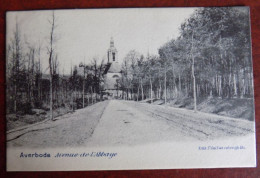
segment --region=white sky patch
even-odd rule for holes
[[[180,25],[194,12],[195,8],[129,8],[119,9],[97,9],[75,10],[59,10],[55,11],[57,28],[55,30],[56,39],[55,48],[60,64],[60,72],[64,71],[65,74],[69,74],[72,65],[77,65],[85,59],[86,65],[95,57],[101,61],[104,58],[107,63],[107,50],[109,47],[110,38],[114,37],[115,46],[118,51],[119,62],[123,62],[123,59],[130,50],[134,49],[142,54],[146,55],[149,51],[150,54],[158,54],[158,48],[169,40],[178,36]],[[15,28],[16,18],[19,23],[22,35],[22,39],[27,41],[35,46],[40,42],[42,43],[41,62],[43,65],[43,71],[47,71],[48,62],[47,49],[47,41],[50,31],[50,24],[47,19],[51,19],[51,11],[23,11],[19,12],[7,12],[7,44],[10,43],[10,39],[13,38],[13,33]]]

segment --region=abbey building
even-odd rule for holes
[[[119,81],[121,77],[121,68],[118,61],[118,52],[116,48],[115,47],[113,38],[111,38],[110,42],[110,46],[107,52],[107,64],[104,73],[103,72],[104,78],[104,94],[109,98],[121,98],[122,94],[122,90],[121,92],[120,87]]]

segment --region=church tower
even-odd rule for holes
[[[118,60],[117,51],[114,45],[114,41],[112,37],[111,36],[110,44],[110,48],[108,50],[108,63],[116,63],[114,62],[118,63]]]
[[[115,47],[113,38],[111,38],[110,42],[110,46],[107,52],[107,57],[108,59],[106,67],[104,73],[103,72],[104,78],[104,93],[106,93],[107,97],[110,98],[121,98],[122,96],[122,92],[119,87],[119,83],[118,83],[121,76],[121,68],[118,61],[118,53],[116,48]]]

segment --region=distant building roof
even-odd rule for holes
[[[118,63],[119,62],[113,62],[110,67],[108,71],[108,72],[113,73],[119,73],[120,71],[120,67]]]
[[[111,63],[107,63],[105,70],[103,74],[112,73],[120,73],[121,71],[120,64],[119,66],[118,62],[115,62]]]

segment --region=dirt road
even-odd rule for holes
[[[7,143],[8,146],[23,146],[27,145],[33,147],[76,146],[96,146],[135,145],[165,141],[176,141],[209,140],[240,136],[254,133],[254,122],[209,114],[199,112],[195,113],[192,111],[184,109],[178,109],[170,107],[147,104],[130,101],[111,100],[109,101],[101,102],[89,107],[79,110],[72,114],[62,116],[55,122],[50,121],[46,123],[36,125],[23,133],[15,137],[16,132],[8,134],[11,139]]]
[[[124,101],[112,100],[109,104],[104,113],[88,144],[91,145],[132,145],[165,141],[188,141],[220,139],[230,137],[241,136],[254,133],[254,122],[226,117],[217,115],[191,111],[186,109],[181,109],[144,103],[139,103],[131,101]]]
[[[103,113],[109,102],[110,101],[103,101],[105,102],[100,102],[86,108],[78,110],[73,113],[64,115],[57,118],[56,117],[56,121],[49,121],[29,127],[28,128],[16,131],[12,131],[7,134],[7,146],[13,146],[18,147],[23,146],[44,148],[47,147],[58,147],[77,146],[81,145],[88,140],[91,136],[94,130],[98,124],[101,117]]]

